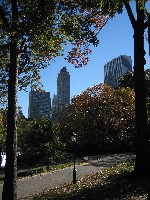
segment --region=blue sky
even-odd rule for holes
[[[101,31],[98,36],[100,42],[97,48],[92,46],[91,45],[92,53],[90,56],[90,60],[88,64],[82,68],[76,68],[71,64],[65,61],[63,57],[54,59],[56,60],[51,62],[51,64],[45,69],[41,71],[41,81],[43,85],[43,90],[50,92],[51,99],[57,92],[57,77],[59,72],[62,67],[66,66],[67,69],[70,75],[70,89],[71,97],[79,94],[83,91],[88,87],[91,87],[96,84],[103,83],[104,81],[104,66],[107,62],[116,57],[120,55],[126,55],[131,56],[132,60],[132,67],[134,62],[133,58],[134,54],[133,49],[133,29],[127,14],[126,10],[124,9],[123,13],[119,15],[117,14],[113,19],[109,20],[105,27]],[[23,91],[18,93],[18,103],[22,108],[23,113],[27,118],[28,116],[29,93]],[[145,55],[146,62],[145,69],[150,67],[150,59],[148,49],[148,43],[146,40],[145,43],[146,57]],[[134,9],[134,4],[132,4],[132,8]]]

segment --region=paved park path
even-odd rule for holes
[[[52,188],[59,187],[64,184],[69,182],[72,183],[73,175],[72,176],[73,167],[69,167],[51,172],[33,176],[34,177],[26,177],[17,181],[17,191],[18,199],[22,199],[31,195],[42,192],[43,191],[48,188]],[[77,180],[81,179],[81,178],[99,171],[105,168],[110,167],[116,164],[134,156],[135,155],[129,154],[115,154],[110,156],[100,157],[98,160],[95,156],[95,158],[91,158],[85,157],[85,163],[76,166],[77,172]],[[1,200],[2,188],[2,184],[0,187],[0,200]]]

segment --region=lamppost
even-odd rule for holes
[[[76,184],[76,174],[75,161],[75,149],[76,139],[76,135],[73,131],[73,136],[72,134],[71,139],[73,143],[73,160],[74,164],[73,171],[73,184]]]

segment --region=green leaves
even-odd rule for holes
[[[59,159],[61,157],[65,147],[65,144],[61,142],[60,137],[60,133],[59,126],[48,119],[46,118],[42,118],[38,120],[37,121],[33,120],[32,121],[20,120],[20,123],[18,123],[18,143],[19,151],[26,155],[37,162],[45,162],[48,156]]]
[[[6,46],[3,50],[3,57],[0,61],[3,66],[2,71],[5,71],[5,79],[7,83],[8,74],[5,66],[9,64],[9,44],[13,34],[15,31],[15,39],[18,44],[18,52],[19,76],[19,82],[20,90],[26,90],[28,85],[37,89],[41,87],[40,80],[40,69],[47,67],[47,62],[58,56],[62,56],[65,44],[71,43],[74,47],[68,54],[66,60],[78,67],[85,65],[88,63],[91,52],[89,48],[89,44],[98,45],[98,41],[96,35],[99,30],[103,27],[107,19],[101,12],[97,12],[97,8],[87,1],[67,1],[45,0],[44,3],[38,0],[30,1],[32,0],[26,1],[23,0],[18,2],[18,21],[15,23],[18,29],[11,31],[11,29],[4,29],[4,23],[6,26],[6,21],[10,28],[13,26],[12,23],[11,2],[5,1],[0,5],[1,10],[5,16],[0,16],[1,21],[0,28],[1,35],[0,42],[0,48]],[[7,84],[5,84],[5,92],[7,92]],[[98,2],[91,1],[96,6]]]

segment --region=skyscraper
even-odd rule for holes
[[[53,96],[52,103],[52,108],[56,109],[57,107],[57,95],[54,94]]]
[[[59,75],[58,73],[57,84],[57,107],[58,109],[63,107],[68,104],[70,104],[70,77],[69,73],[66,68],[67,67],[63,67],[60,71]]]
[[[50,96],[50,92],[46,92],[36,91],[31,90],[29,94],[29,104],[28,117],[31,118],[40,118],[38,117],[46,116],[46,117],[50,118],[51,102]]]
[[[53,96],[52,103],[52,107],[51,112],[52,120],[57,121],[58,116],[58,112],[57,105],[58,104],[57,101],[57,95],[54,94]]]
[[[25,119],[25,117],[22,111],[22,107],[18,106],[18,114],[19,118],[24,119]]]
[[[104,83],[105,83],[114,88],[116,88],[118,85],[119,78],[124,74],[128,72],[128,71],[132,71],[132,61],[130,56],[122,55],[121,55],[118,57],[113,59],[106,64],[104,66]]]

